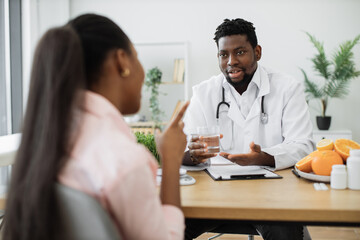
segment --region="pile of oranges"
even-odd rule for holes
[[[307,156],[302,159],[298,162],[296,164],[297,169],[303,172],[307,172],[308,173],[313,172],[318,175],[330,176],[333,165],[338,164],[344,164],[349,156],[350,149],[360,149],[360,145],[354,141],[347,139],[338,139],[334,142],[329,139],[323,139],[318,142],[316,146],[317,150],[311,153]]]

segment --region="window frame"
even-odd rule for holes
[[[0,92],[1,96],[0,115],[1,122],[0,123],[0,135],[6,135],[20,132],[23,116],[23,85],[22,52],[22,21],[21,8],[22,0],[0,0],[0,12],[2,17],[0,19]]]
[[[21,9],[22,0],[9,0],[9,26],[10,32],[9,36],[10,40],[10,70],[11,92],[11,133],[19,133],[22,127],[23,113],[23,78],[22,55],[22,18]]]
[[[8,43],[7,39],[8,35],[7,23],[8,15],[7,11],[4,10],[7,9],[7,5],[5,4],[7,0],[0,0],[0,58],[0,136],[8,134],[10,129],[8,124],[10,117],[8,113],[10,108],[8,102],[9,104],[8,94],[9,90],[8,85],[8,74],[7,67],[8,69],[7,63],[9,58],[8,49],[7,47]]]

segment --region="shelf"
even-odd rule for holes
[[[188,44],[186,41],[182,42],[138,42],[134,44],[137,51],[139,59],[143,66],[146,74],[151,69],[155,67],[159,68],[162,73],[162,81],[159,87],[159,105],[164,114],[161,120],[166,121],[170,120],[173,112],[173,110],[179,100],[183,101],[188,99],[188,95],[189,89],[187,76],[188,66]],[[151,119],[150,105],[149,101],[151,94],[148,88],[144,87],[142,91],[141,107],[138,114],[145,117],[147,119]]]
[[[129,123],[127,124],[131,127],[155,127],[155,122],[151,121],[146,121],[148,122],[135,122]],[[162,122],[160,123],[158,124],[160,125],[165,125],[169,122]]]
[[[154,134],[155,132],[155,122],[149,121],[151,122],[138,122],[128,123],[129,127],[130,126],[133,133],[140,132],[146,134]],[[162,126],[167,125],[167,122],[162,122],[158,124]]]
[[[182,85],[180,84],[184,84],[184,82],[162,82],[159,84],[164,84],[164,85],[168,84],[172,85],[170,84],[175,84],[176,85],[177,84]]]
[[[349,130],[330,130],[332,131],[326,130],[314,130],[313,133],[313,137],[315,142],[317,142],[321,140],[322,139],[330,139],[334,141],[337,139],[342,138],[348,139],[352,139],[352,132]]]

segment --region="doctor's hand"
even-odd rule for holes
[[[229,160],[230,161],[242,166],[253,165],[258,165],[274,167],[275,165],[275,161],[273,156],[261,151],[261,147],[253,142],[251,142],[250,145],[250,152],[245,154],[231,154],[223,152],[222,151],[219,155]]]
[[[199,136],[192,136],[192,137],[188,146],[189,150],[189,154],[192,162],[193,164],[197,164],[202,163],[207,161],[207,159],[213,157],[217,155],[216,153],[210,153],[206,152],[208,151],[206,143],[202,143]]]
[[[192,162],[193,164],[197,164],[205,162],[210,158],[214,157],[218,154],[214,153],[208,153],[208,151],[206,143],[201,142],[201,137],[197,136],[192,136],[192,137],[188,146],[189,150],[189,154]],[[224,135],[220,134],[220,138],[224,137],[222,136]]]

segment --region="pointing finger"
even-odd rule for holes
[[[179,112],[177,114],[173,120],[170,125],[178,124],[179,122],[182,118],[189,104],[189,101],[187,101],[181,108]]]

